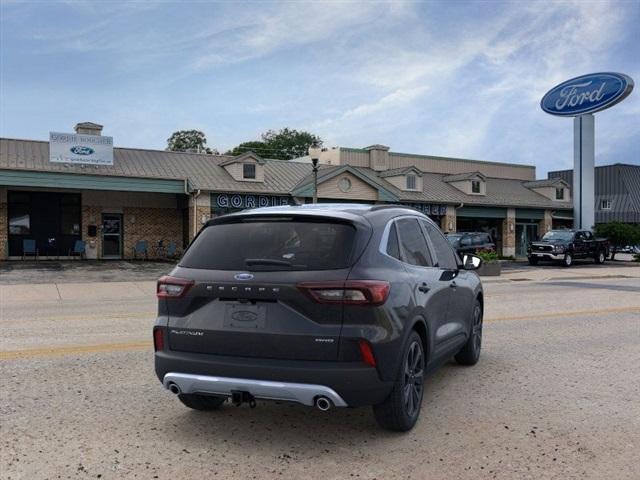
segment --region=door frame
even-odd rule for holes
[[[101,215],[101,223],[102,227],[101,236],[101,259],[123,259],[124,237],[124,221],[122,213],[109,213],[103,212]],[[104,252],[104,222],[105,216],[118,217],[120,218],[119,249],[119,255],[105,255]],[[106,234],[109,235],[115,235],[113,234]]]

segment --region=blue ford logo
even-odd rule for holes
[[[254,275],[253,275],[249,273],[239,273],[233,276],[237,280],[250,280],[254,278]]]
[[[634,83],[632,79],[626,75],[618,73],[604,72],[585,75],[571,79],[560,84],[548,91],[541,100],[541,108],[549,114],[561,116],[576,116],[596,112],[610,107],[621,101],[631,93]]]
[[[74,146],[70,148],[71,152],[77,155],[90,155],[96,152],[95,151],[95,150],[90,147],[84,146]]]

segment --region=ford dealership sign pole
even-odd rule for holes
[[[573,184],[574,228],[588,229],[595,225],[594,170],[595,159],[594,146],[594,118],[593,113],[610,107],[620,102],[631,93],[635,82],[625,74],[605,72],[585,75],[571,79],[560,84],[548,91],[541,100],[541,107],[547,113],[558,116],[574,117],[574,161]]]

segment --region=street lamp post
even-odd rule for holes
[[[313,198],[313,204],[316,204],[318,199],[318,158],[312,158],[313,172],[314,189]]]
[[[322,150],[320,146],[316,142],[309,147],[308,152],[312,162],[313,170],[314,193],[313,194],[313,203],[316,204],[318,200],[318,170],[319,158]]]

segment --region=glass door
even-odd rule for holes
[[[118,259],[122,258],[122,214],[102,214],[102,258],[109,259]]]
[[[529,242],[537,240],[538,234],[538,223],[516,223],[516,257],[525,257],[527,254],[527,249]]]

